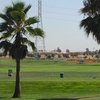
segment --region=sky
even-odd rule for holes
[[[80,29],[79,25],[81,20],[85,17],[84,16],[80,14],[79,10],[83,7],[83,0],[42,0],[42,15],[43,29],[45,32],[45,47],[47,51],[50,51],[58,48],[59,47],[64,53],[68,48],[71,51],[85,51],[87,47],[88,48],[92,51],[99,49],[100,49],[100,45],[98,45],[96,41],[92,38],[92,36],[87,37],[86,32],[85,34],[84,29]],[[31,4],[32,6],[29,13],[28,14],[29,18],[31,16],[37,16],[38,14],[37,10],[38,8],[38,0],[0,0],[0,12],[4,11],[4,7],[11,4],[11,1],[23,1],[27,4]],[[44,46],[42,45],[43,41],[42,41],[43,40],[39,41],[39,45]]]

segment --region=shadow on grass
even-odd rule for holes
[[[40,100],[80,100],[77,98],[45,98],[43,99],[37,99]]]
[[[5,97],[0,97],[0,99],[3,98]]]
[[[0,100],[11,100],[13,98],[11,97],[0,97]]]
[[[0,97],[0,100],[6,98],[4,97]]]

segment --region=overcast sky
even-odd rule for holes
[[[45,40],[46,50],[50,51],[56,49],[58,47],[64,51],[67,49],[69,49],[71,51],[85,51],[86,48],[90,48],[88,49],[93,50],[99,49],[100,46],[97,44],[95,40],[93,40],[92,36],[88,37],[88,39],[83,29],[80,29],[79,24],[83,17],[84,16],[79,13],[80,8],[84,7],[83,6],[82,0],[42,0],[42,12],[43,28],[45,32]],[[37,16],[38,12],[37,14],[38,4],[37,6],[38,0],[12,0],[13,1],[25,1],[26,4],[30,4],[33,6],[28,14],[28,16]],[[0,12],[4,11],[4,7],[7,5],[11,4],[11,0],[5,0],[0,0]],[[41,45],[42,47],[42,44]]]

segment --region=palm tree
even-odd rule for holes
[[[0,48],[3,48],[4,50],[4,55],[7,55],[9,53],[10,56],[14,59],[15,59],[16,63],[16,75],[15,90],[13,96],[13,98],[16,98],[21,96],[20,89],[20,60],[24,58],[25,58],[25,57],[27,53],[27,45],[31,46],[34,51],[35,47],[34,42],[31,41],[29,37],[39,36],[42,37],[44,36],[44,33],[42,29],[38,28],[33,28],[33,26],[31,26],[39,22],[37,18],[35,17],[33,17],[27,18],[27,13],[31,7],[31,5],[26,6],[23,2],[15,2],[17,3],[13,3],[12,6],[6,7],[5,11],[4,13],[0,13],[0,17],[2,20],[2,22],[0,24]]]
[[[84,13],[84,18],[80,23],[80,27],[83,27],[88,37],[91,33],[93,37],[97,42],[98,43],[100,44],[100,0],[84,0],[83,3],[84,7],[80,10],[83,15]]]

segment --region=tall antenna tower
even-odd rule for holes
[[[39,51],[41,51],[39,50],[45,51],[45,41],[44,37],[42,38],[37,36],[35,40],[35,44],[38,52]],[[43,29],[42,15],[42,0],[38,0],[38,16],[39,22],[37,24],[37,28],[39,28]]]

